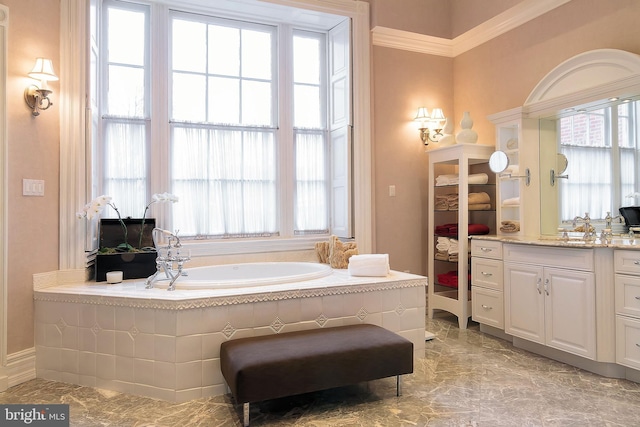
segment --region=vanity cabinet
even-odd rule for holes
[[[640,370],[640,251],[616,250],[614,254],[615,284],[616,337],[616,362],[621,365]]]
[[[504,244],[504,288],[505,310],[505,333],[590,359],[596,359],[596,298],[593,249],[574,249]]]
[[[473,144],[457,144],[450,146],[429,150],[429,181],[430,187],[428,215],[428,243],[429,247],[428,268],[428,316],[432,319],[436,310],[444,310],[457,316],[460,329],[465,329],[472,311],[470,286],[469,227],[470,222],[476,228],[486,228],[487,233],[495,234],[495,174],[491,173],[488,164],[488,159],[494,150],[492,146]],[[469,205],[470,193],[473,201],[477,195],[489,198],[476,206]],[[448,253],[443,246],[450,246]]]
[[[502,243],[497,241],[471,239],[471,243],[472,301],[472,319],[479,323],[499,329],[504,329],[504,311]]]

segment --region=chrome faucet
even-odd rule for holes
[[[152,235],[155,245],[156,241],[156,232],[166,235],[168,243],[166,247],[163,247],[158,250],[158,255],[156,259],[156,272],[145,280],[145,289],[150,289],[154,287],[154,283],[159,280],[171,280],[167,289],[170,291],[175,290],[175,283],[179,276],[186,275],[183,271],[184,263],[191,259],[189,251],[182,248],[177,232],[175,234],[169,231],[158,228],[153,228]],[[162,279],[158,279],[158,275],[162,272],[164,272],[165,277]]]
[[[582,221],[584,225],[584,229],[583,240],[588,242],[595,240],[596,234],[595,236],[595,231],[592,231],[591,226],[591,219],[588,212],[585,212],[584,217],[576,216],[573,220],[573,226],[575,230],[578,220]]]
[[[614,217],[612,217],[610,212],[608,211],[607,210],[607,214],[605,217],[605,228],[608,229],[612,229],[612,225],[613,221],[617,219],[620,222],[622,222],[623,217],[620,215],[618,215]]]

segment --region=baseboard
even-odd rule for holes
[[[7,365],[5,369],[5,372],[8,378],[7,386],[11,387],[36,378],[36,356],[35,347],[34,347],[7,355]]]

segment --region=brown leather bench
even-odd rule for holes
[[[368,324],[353,325],[309,330],[231,340],[221,344],[220,355],[222,373],[236,402],[243,404],[244,425],[249,426],[249,403],[338,387],[397,375],[397,396],[401,395],[401,374],[413,373],[413,342],[381,327]]]

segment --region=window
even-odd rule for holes
[[[637,130],[640,123],[638,119],[638,101],[619,104],[559,119],[560,151],[568,157],[569,163],[566,173],[570,178],[560,180],[561,221],[572,221],[575,216],[581,216],[587,211],[593,219],[603,219],[608,211],[617,216],[619,207],[638,205],[637,193],[640,186],[638,162],[640,158],[638,153]]]
[[[103,0],[102,30],[96,62],[100,64],[99,90],[98,139],[94,146],[96,162],[93,168],[98,193],[110,194],[124,216],[140,216],[152,193],[169,191],[181,197],[163,223],[164,227],[180,230],[181,236],[203,239],[290,236],[329,233],[330,215],[335,209],[330,159],[336,156],[330,135],[337,129],[329,118],[328,105],[339,103],[333,95],[328,75],[331,64],[328,31],[294,25],[254,22],[166,9],[166,14],[151,13],[152,6],[113,0]]]

